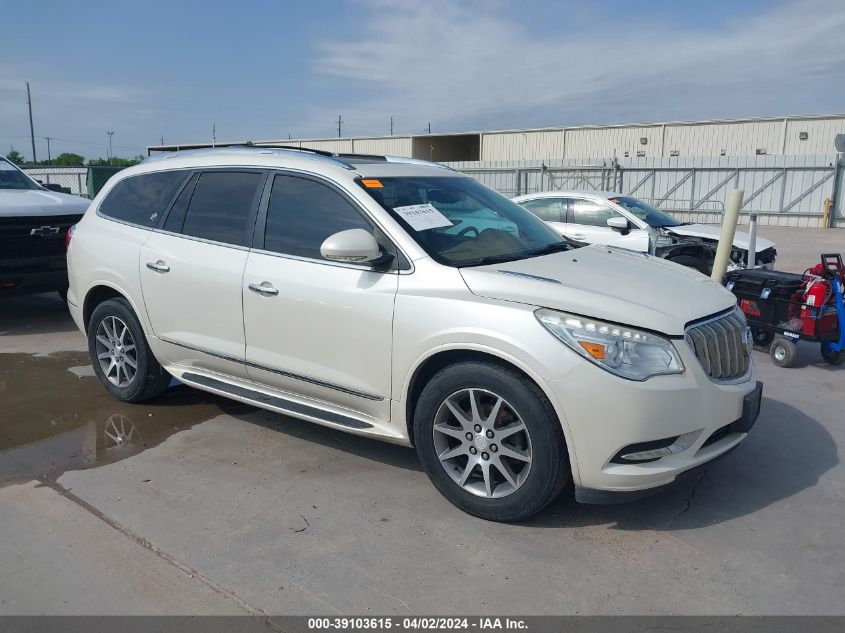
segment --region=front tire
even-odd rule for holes
[[[787,368],[793,366],[797,357],[797,347],[793,341],[779,337],[772,342],[770,349],[770,355],[773,363],[778,367]]]
[[[140,323],[128,302],[122,298],[114,298],[103,302],[94,309],[87,326],[89,353],[95,373],[103,386],[115,399],[125,402],[139,402],[158,396],[166,390],[171,380],[170,376],[160,365],[150,349]]]
[[[414,420],[414,434],[417,450],[424,468],[435,487],[455,506],[475,516],[496,521],[515,521],[525,519],[538,512],[558,496],[570,477],[570,468],[562,429],[554,409],[537,385],[516,371],[487,362],[465,361],[446,368],[437,373],[425,387],[416,405]]]
[[[703,274],[707,274],[707,268],[704,262],[700,259],[693,256],[685,255],[681,255],[674,257],[668,259],[677,264],[695,269]]]

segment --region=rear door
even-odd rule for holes
[[[560,197],[545,197],[523,202],[519,204],[551,226],[552,228],[563,236],[566,235],[566,217],[568,205],[568,200]]]
[[[155,335],[165,343],[169,362],[246,378],[243,364],[245,345],[243,329],[241,286],[254,226],[258,203],[266,173],[259,170],[210,170],[194,174],[180,192],[161,228],[153,232],[141,248],[140,273],[146,309]]]
[[[381,242],[385,240],[353,199],[333,185],[316,177],[280,173],[273,177],[269,200],[257,223],[255,249],[250,253],[242,286],[247,369],[251,379],[286,392],[327,402],[384,421],[389,420],[391,351],[394,301],[399,282],[396,269],[376,269],[366,264],[332,262],[321,258],[320,247],[325,239],[337,232],[358,227],[374,234]]]

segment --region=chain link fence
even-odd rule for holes
[[[89,166],[87,167],[44,167],[24,168],[25,172],[32,178],[51,190],[93,199],[111,177],[112,175],[125,168],[114,166]]]

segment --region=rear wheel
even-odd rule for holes
[[[437,489],[453,504],[466,512],[489,520],[512,521],[524,519],[538,512],[558,495],[571,476],[562,429],[554,410],[537,385],[515,371],[486,362],[466,361],[443,369],[426,385],[415,408],[414,433],[417,449],[424,468]]]
[[[103,386],[116,399],[127,402],[138,402],[152,398],[164,392],[170,383],[171,377],[161,366],[152,354],[139,321],[127,301],[122,298],[114,298],[103,302],[94,309],[87,327],[89,352],[95,373]]]
[[[794,342],[787,339],[778,337],[772,343],[770,349],[770,355],[773,363],[779,367],[791,367],[795,362],[797,355],[797,347]]]

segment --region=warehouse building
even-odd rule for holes
[[[837,132],[845,132],[845,115],[830,115],[635,124],[598,125],[494,131],[371,137],[316,138],[255,141],[256,144],[285,144],[337,152],[405,156],[441,162],[470,161],[544,161],[570,159],[621,158],[698,157],[772,155],[829,155],[834,153],[833,138]],[[147,151],[174,150],[176,146],[150,146]],[[187,150],[191,144],[177,146]]]

